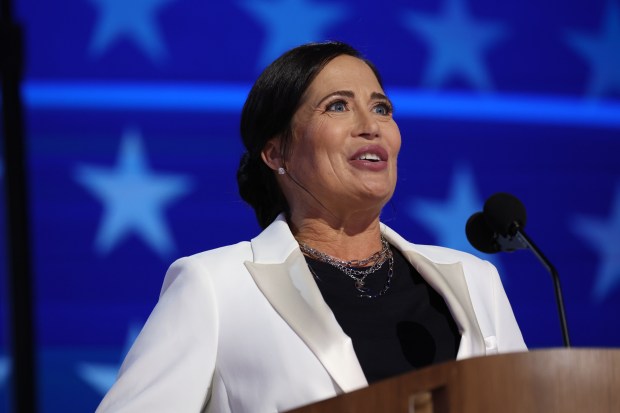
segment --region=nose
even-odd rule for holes
[[[356,113],[356,123],[354,131],[354,136],[358,136],[363,137],[367,139],[371,139],[376,138],[380,136],[380,127],[378,122],[374,114],[365,111],[361,111]]]

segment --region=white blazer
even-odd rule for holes
[[[303,256],[284,218],[280,216],[254,240],[204,252],[175,261],[167,272],[159,301],[122,365],[116,382],[100,404],[96,412],[223,412],[246,413],[280,412],[367,386],[367,382],[354,351],[351,340],[343,331],[322,297]],[[382,223],[382,231],[388,241],[402,252],[406,258],[445,300],[462,335],[457,358],[526,350],[525,344],[495,267],[469,254],[440,247],[413,245]]]

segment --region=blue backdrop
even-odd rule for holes
[[[234,175],[242,149],[238,133],[239,112],[252,82],[266,64],[288,48],[312,40],[336,39],[350,42],[378,65],[392,99],[403,139],[397,193],[384,212],[384,221],[413,241],[470,250],[464,234],[465,221],[493,192],[508,191],[520,197],[528,208],[528,231],[557,267],[562,278],[570,330],[575,346],[620,346],[620,163],[620,0],[562,1],[421,0],[415,1],[238,0],[226,2],[187,0],[17,0],[18,15],[26,30],[27,69],[24,87],[33,247],[39,389],[41,412],[92,412],[111,383],[124,354],[156,302],[166,268],[177,257],[253,237],[259,230],[251,210],[238,198]],[[531,254],[522,251],[489,258],[498,266],[526,340],[531,348],[562,346],[562,342],[550,278]],[[10,361],[7,348],[6,239],[0,237],[0,411],[8,411]],[[5,198],[0,198],[0,235],[5,233]]]

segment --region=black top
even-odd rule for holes
[[[392,247],[394,258],[394,273],[390,287],[384,295],[376,298],[360,298],[353,279],[331,265],[306,257],[306,260],[324,298],[344,331],[352,340],[355,351],[366,378],[369,383],[436,363],[455,359],[460,342],[460,333],[443,299],[406,260],[398,250]],[[365,283],[376,294],[384,288],[387,278],[389,266],[387,260],[379,270],[366,278]]]

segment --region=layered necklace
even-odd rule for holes
[[[360,260],[343,261],[315,249],[302,242],[299,242],[300,250],[307,256],[318,261],[328,264],[336,268],[355,281],[355,288],[359,294],[358,297],[363,298],[375,298],[384,295],[390,287],[393,274],[393,268],[394,260],[392,251],[389,244],[385,238],[381,235],[382,248],[367,258]],[[386,283],[380,291],[374,292],[365,285],[366,278],[380,269],[387,260],[388,264],[388,271]]]

